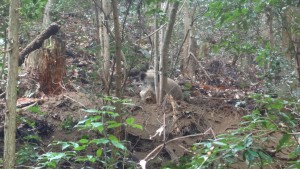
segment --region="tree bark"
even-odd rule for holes
[[[159,99],[157,103],[160,104],[161,104],[163,100],[164,94],[162,91],[165,87],[167,82],[167,77],[168,63],[167,58],[168,60],[169,44],[170,46],[171,36],[173,31],[174,23],[175,25],[176,16],[178,9],[179,5],[179,1],[175,1],[172,6],[170,15],[169,19],[170,18],[166,32],[162,48],[162,54],[160,60],[160,69],[161,73],[160,80],[160,94]]]
[[[298,74],[298,83],[300,83],[300,44],[299,46],[300,40],[300,36],[292,30],[298,28],[295,28],[296,22],[297,24],[296,18],[300,13],[300,8],[296,7],[287,7],[284,11],[282,20],[283,20],[282,27],[283,25],[282,33],[283,41],[282,39],[283,44],[283,48],[284,46],[286,52],[286,56],[290,59],[295,59],[296,63],[294,66],[295,66],[295,70]]]
[[[158,82],[159,76],[158,78],[159,64],[159,56],[160,52],[159,39],[159,32],[157,31],[154,35],[154,69],[155,73],[154,80],[155,89],[156,103],[158,103],[160,94],[159,81]],[[155,29],[156,31],[159,27],[159,23],[158,22],[159,18],[158,14],[156,14],[155,19]],[[159,4],[158,1],[156,7],[159,8]]]
[[[15,161],[16,159],[15,155],[16,129],[16,111],[17,89],[18,63],[19,49],[19,40],[18,36],[19,20],[19,0],[11,0],[10,3],[9,15],[8,46],[8,77],[6,91],[6,105],[5,120],[5,124],[4,131],[5,129],[4,142],[4,169],[13,169],[15,165]]]
[[[274,13],[271,8],[270,10],[269,8],[267,22],[269,29],[269,39],[270,47],[273,48],[274,46],[274,34],[273,25]]]
[[[292,33],[291,29],[292,30],[293,12],[293,7],[286,7],[288,8],[284,9],[282,16],[282,45],[285,52],[285,56],[289,59],[293,59],[294,56],[293,55],[294,50],[293,46]]]
[[[116,58],[116,97],[119,99],[121,99],[122,76],[121,67],[121,59],[122,55],[121,48],[121,39],[120,30],[118,9],[116,0],[112,0],[112,6],[113,14],[114,26],[115,36]],[[117,122],[121,122],[121,103],[120,101],[116,102],[116,114],[117,112],[120,116],[118,116],[116,120]],[[124,135],[122,132],[121,127],[117,127],[114,132],[115,136],[119,138],[119,139],[123,139]]]
[[[109,34],[109,20],[111,12],[111,6],[109,1],[107,0],[99,0],[95,3],[97,4],[98,22],[98,27],[99,38],[100,48],[98,53],[99,59],[99,65],[103,65],[100,68],[100,75],[105,88],[106,93],[109,95],[109,84],[110,78],[109,74],[110,62],[110,53]]]
[[[43,27],[44,29],[48,27],[52,22],[51,14],[52,8],[55,3],[55,0],[48,0],[45,7],[43,17]],[[51,44],[50,40],[45,40],[44,45],[44,47],[49,46]]]
[[[29,56],[25,59],[24,69],[32,75],[38,78],[38,81],[40,85],[40,91],[48,95],[55,95],[60,94],[63,88],[62,83],[61,83],[65,74],[65,67],[66,69],[65,62],[66,58],[65,57],[65,44],[63,34],[61,34],[58,36],[51,36],[51,45],[48,45],[47,48],[41,48],[46,39],[48,38],[59,30],[59,26],[56,23],[52,24],[44,31],[29,44],[26,48],[22,50],[21,55],[24,59],[28,52]]]
[[[63,89],[62,84],[63,78],[65,74],[66,66],[65,61],[66,63],[66,59],[64,55],[65,53],[65,42],[61,39],[55,36],[51,38],[51,42],[52,44],[50,49],[46,48],[41,49],[36,52],[35,53],[37,58],[35,59],[37,63],[37,64],[32,65],[29,67],[36,68],[40,85],[40,90],[46,94],[49,95],[56,95],[61,93]],[[30,58],[34,60],[34,57]],[[33,61],[29,64],[34,63]]]
[[[185,6],[184,11],[185,9],[184,23],[184,27],[187,38],[183,46],[183,51],[181,57],[181,70],[183,75],[188,77],[191,78],[195,77],[195,73],[197,68],[197,64],[194,64],[198,61],[194,59],[196,58],[190,56],[190,53],[192,53],[196,56],[197,56],[196,51],[196,42],[194,38],[194,19],[195,7],[190,8],[188,5],[188,3],[186,3]]]
[[[1,79],[4,73],[6,62],[6,54],[4,53],[2,57],[2,65],[3,65],[1,69],[0,76]],[[4,49],[7,49],[7,32],[5,29],[4,34]],[[1,85],[0,87],[2,87]]]
[[[55,0],[48,0],[45,7],[43,17],[43,28],[45,28],[49,26],[52,21],[51,18],[51,13],[52,7],[55,2]]]

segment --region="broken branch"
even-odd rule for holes
[[[20,52],[19,59],[19,66],[21,66],[23,64],[26,57],[26,55],[27,55],[33,51],[42,47],[44,41],[50,37],[50,36],[54,35],[59,31],[60,27],[57,23],[53,23],[51,24],[50,24],[48,28],[47,28],[42,32],[29,44]]]

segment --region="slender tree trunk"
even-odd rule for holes
[[[2,61],[2,65],[3,65],[0,73],[0,77],[1,79],[4,73],[6,62],[6,55],[7,54],[3,53]],[[5,29],[4,34],[4,41],[5,45],[4,43],[4,49],[7,49],[7,32]]]
[[[198,64],[195,64],[197,60],[195,60],[195,58],[190,56],[190,53],[192,53],[196,56],[197,56],[196,51],[196,42],[194,38],[195,31],[194,28],[194,15],[196,8],[197,7],[192,7],[190,8],[188,3],[186,3],[185,5],[184,12],[185,10],[184,23],[184,27],[187,39],[186,40],[184,43],[183,47],[183,51],[181,55],[181,70],[183,75],[192,78],[195,76],[196,68],[197,68],[196,65]]]
[[[289,59],[293,59],[293,50],[294,52],[292,38],[291,28],[292,16],[291,7],[287,7],[283,12],[282,17],[282,45],[285,52],[285,56]]]
[[[52,8],[55,3],[55,0],[48,0],[45,7],[43,17],[43,29],[46,29],[52,22],[51,14]],[[46,39],[43,46],[45,47],[50,45],[51,43],[51,39],[47,39],[47,41]]]
[[[110,64],[110,54],[109,33],[109,29],[108,31],[109,25],[109,20],[111,12],[111,6],[109,1],[107,0],[98,0],[95,2],[97,7],[96,7],[98,23],[98,30],[100,47],[98,55],[99,59],[98,58],[99,65],[102,65],[99,71],[100,71],[100,75],[105,88],[106,93],[109,95],[109,84],[110,78],[109,74]]]
[[[273,22],[274,14],[272,10],[270,8],[268,19],[269,33],[269,37],[270,47],[273,48],[274,46],[274,37]]]
[[[300,44],[299,46],[300,40],[300,36],[292,30],[294,29],[293,25],[296,24],[296,17],[300,15],[300,8],[296,7],[289,7],[285,9],[283,15],[283,28],[282,32],[283,42],[283,47],[285,48],[286,52],[286,56],[291,59],[293,59],[294,58],[296,62],[295,67],[295,71],[297,71],[298,75],[298,83],[300,83],[300,53],[299,55],[300,49]]]
[[[155,89],[156,102],[158,103],[160,94],[159,83],[158,79],[159,61],[160,48],[159,43],[159,32],[156,32],[154,35],[154,65],[155,75],[154,79]],[[155,19],[155,29],[156,31],[159,27],[159,18],[158,14],[156,14]],[[157,3],[156,7],[159,8],[159,3]]]
[[[235,67],[237,62],[239,58],[239,54],[235,54],[231,64],[234,68]]]
[[[162,55],[162,49],[164,41],[166,29],[165,26],[164,27],[160,29],[159,34],[159,54],[161,58]],[[160,4],[161,6],[161,10],[165,12],[163,13],[168,13],[169,7],[169,2],[167,1],[168,2],[164,2]]]
[[[44,30],[46,28],[52,23],[51,14],[53,4],[55,4],[55,0],[48,0],[45,7],[43,17],[43,26]]]
[[[274,47],[274,43],[273,30],[273,14],[272,9],[267,9],[268,13],[267,11],[267,24],[269,28],[268,31],[268,39],[271,49]],[[266,69],[271,69],[271,61],[269,61],[266,66],[268,68]]]
[[[103,65],[103,69],[102,70],[103,74],[102,75],[106,82],[108,83],[106,87],[107,93],[109,93],[109,85],[108,85],[110,80],[109,77],[110,59],[110,53],[109,34],[109,30],[108,32],[109,25],[109,21],[111,10],[111,6],[109,0],[102,0],[102,7],[103,11],[102,16],[102,24],[101,22],[102,34],[103,41],[102,48],[99,50],[102,50]]]
[[[116,58],[116,97],[120,99],[121,99],[121,93],[122,81],[121,62],[122,53],[121,50],[121,39],[120,30],[118,9],[116,0],[112,0],[112,5],[113,15],[115,36]],[[120,116],[118,116],[117,121],[117,122],[121,122],[121,103],[117,101],[116,106],[116,114],[117,112]],[[123,139],[123,134],[121,130],[121,127],[119,127],[115,129],[115,136],[119,138],[119,139]]]
[[[162,91],[162,89],[164,89],[167,82],[167,74],[168,66],[167,68],[168,63],[167,59],[168,57],[169,47],[172,33],[176,18],[176,16],[178,9],[179,5],[179,1],[175,1],[173,5],[172,6],[170,15],[169,19],[170,18],[166,32],[162,48],[162,54],[160,60],[160,69],[161,73],[160,80],[160,92],[159,101],[156,103],[160,104],[162,103],[164,95]]]
[[[16,133],[16,111],[17,89],[17,80],[18,70],[19,48],[18,30],[19,26],[19,0],[10,0],[9,20],[8,41],[8,77],[6,91],[6,107],[7,109],[5,113],[5,124],[4,131],[5,129],[4,142],[4,169],[13,169],[15,165],[15,145],[16,139],[15,141]]]

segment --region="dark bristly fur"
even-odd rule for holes
[[[140,80],[143,81],[145,80],[146,74],[145,72],[141,72],[140,75]]]

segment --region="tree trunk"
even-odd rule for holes
[[[3,76],[5,68],[6,62],[6,55],[7,54],[3,53],[2,60],[2,66],[3,64],[0,74],[0,78],[4,78],[1,76]],[[7,49],[7,32],[5,29],[4,34],[4,49]],[[3,87],[1,86],[0,86],[1,88]]]
[[[300,83],[300,44],[299,46],[300,41],[300,37],[297,33],[297,31],[293,31],[299,29],[295,26],[299,25],[297,20],[296,17],[299,16],[300,12],[300,8],[296,7],[287,7],[289,8],[285,9],[283,16],[283,28],[282,32],[283,38],[283,47],[287,48],[286,49],[286,56],[291,59],[295,58],[296,61],[295,70],[298,74],[298,83]]]
[[[6,91],[6,103],[5,120],[5,124],[4,128],[5,132],[4,139],[4,169],[13,169],[15,165],[15,161],[16,157],[15,158],[16,126],[16,111],[17,89],[18,63],[19,55],[19,40],[18,36],[19,20],[19,0],[10,0],[9,18],[8,39],[8,46],[7,50],[9,51],[8,56],[8,77]]]
[[[62,37],[61,38],[62,34],[58,36],[52,36],[52,35],[57,33],[60,27],[55,23],[53,23],[37,37],[28,45],[21,51],[19,61],[19,65],[22,65],[24,59],[25,63],[24,65],[24,69],[37,79],[40,85],[40,91],[48,95],[56,94],[60,94],[63,88],[61,83],[65,74],[65,67],[66,69],[65,62],[65,44]],[[50,48],[40,48],[45,40],[50,37],[51,36],[51,44]],[[28,56],[25,61],[25,59],[25,55],[29,55]]]
[[[99,1],[96,1],[97,10],[96,8],[97,13],[98,23],[98,29],[100,48],[98,54],[99,58],[98,61],[101,66],[99,70],[101,78],[105,88],[106,93],[109,95],[109,84],[110,78],[109,74],[110,66],[110,54],[109,33],[109,20],[111,12],[111,6],[109,1],[107,0],[98,0]]]
[[[166,32],[162,48],[162,54],[160,60],[160,69],[161,73],[160,80],[160,92],[159,99],[157,103],[160,105],[163,101],[164,93],[161,91],[166,88],[165,87],[167,82],[167,72],[166,72],[168,69],[167,64],[168,66],[167,58],[168,60],[169,44],[170,46],[171,37],[172,33],[176,18],[176,16],[178,9],[179,5],[179,1],[175,1],[171,9],[170,18]]]
[[[199,55],[195,53],[197,52],[196,42],[194,38],[194,29],[193,25],[194,19],[195,7],[192,7],[192,11],[191,9],[188,5],[188,3],[186,3],[185,6],[185,10],[184,25],[185,31],[187,38],[183,46],[184,46],[183,51],[181,57],[181,62],[182,60],[181,67],[182,73],[183,75],[188,77],[191,78],[195,77],[195,73],[197,68],[197,63],[196,65],[197,60],[195,60],[196,58],[190,56],[190,53],[192,53],[196,56]]]
[[[159,32],[156,32],[154,35],[154,67],[155,75],[154,80],[156,101],[158,103],[159,98],[160,94],[159,81],[158,82],[159,76],[158,78],[159,64],[159,56],[160,52],[159,39]],[[158,14],[156,14],[155,19],[155,29],[156,31],[159,27],[159,22],[158,24],[159,18]],[[159,3],[157,3],[156,7],[159,8]]]
[[[115,36],[116,58],[116,97],[119,99],[121,99],[121,93],[122,81],[121,62],[122,53],[121,50],[121,39],[120,30],[118,9],[116,0],[112,0],[112,6],[113,14],[114,26]],[[121,115],[121,102],[116,102],[116,114],[117,112],[120,116],[117,117],[116,121],[120,123],[122,118]],[[119,139],[123,139],[124,138],[124,134],[122,132],[121,127],[117,127],[114,132],[115,136],[119,138]]]
[[[43,28],[45,28],[49,26],[50,24],[51,22],[52,24],[51,13],[52,7],[55,3],[55,0],[48,0],[45,7],[43,17]]]
[[[55,0],[48,0],[45,6],[43,17],[43,27],[44,29],[48,27],[52,22],[51,14],[52,8],[55,3]],[[51,40],[46,40],[43,45],[45,47],[49,46],[51,42],[49,41]]]
[[[273,22],[274,14],[272,10],[273,9],[269,9],[267,21],[269,22],[267,22],[269,29],[269,39],[270,47],[273,48],[274,46],[274,37]]]
[[[21,52],[20,57],[19,65],[22,64],[22,60],[24,60],[26,55],[29,54],[25,62],[25,69],[33,74],[37,74],[37,78],[40,85],[40,90],[47,95],[52,94],[57,95],[55,94],[60,94],[63,88],[61,83],[65,74],[65,45],[61,37],[55,36],[51,36],[58,32],[60,28],[56,23],[50,25],[51,21],[51,14],[52,8],[53,4],[54,6],[55,0],[48,0],[44,10],[43,25],[44,28],[48,27],[36,38]],[[39,49],[42,45],[45,47],[51,47],[51,49],[43,48]],[[52,37],[49,39],[47,38]]]
[[[65,70],[66,68],[65,63],[65,59],[66,59],[64,55],[65,51],[65,44],[61,39],[54,36],[50,39],[52,44],[51,49],[46,48],[42,48],[35,51],[29,54],[29,55],[25,62],[25,69],[32,74],[37,74],[37,78],[40,85],[40,91],[48,95],[55,95],[60,94],[63,88],[61,83],[65,74]]]

